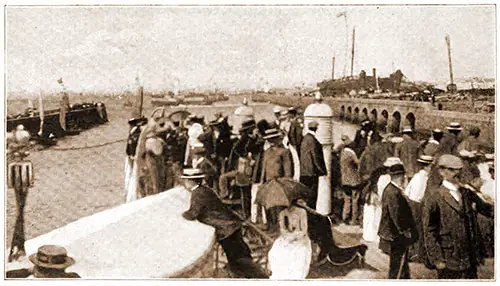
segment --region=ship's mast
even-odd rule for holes
[[[453,76],[452,63],[451,49],[450,36],[448,35],[446,35],[445,39],[446,41],[448,53],[449,65],[450,80],[450,84],[454,84]]]
[[[354,60],[355,44],[355,27],[353,27],[352,45],[352,50],[351,67],[351,77],[353,77],[353,70]]]

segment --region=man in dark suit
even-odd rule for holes
[[[463,164],[460,158],[449,154],[444,154],[438,159],[439,172],[442,178],[442,184],[427,190],[423,205],[423,222],[424,242],[427,259],[426,266],[432,269],[437,269],[438,279],[477,279],[477,266],[484,263],[485,248],[476,218],[476,211],[488,217],[493,217],[493,206],[486,203],[479,198],[473,190],[459,184],[459,177]]]
[[[303,137],[303,127],[297,115],[297,110],[293,107],[289,108],[288,113],[290,124],[290,129],[288,133],[289,143],[293,146],[294,146],[298,153],[298,154],[300,158],[300,148]]]
[[[300,182],[311,189],[311,193],[307,201],[307,205],[311,208],[316,209],[318,190],[319,177],[327,174],[327,172],[321,143],[316,138],[315,134],[319,125],[315,120],[308,123],[308,132],[303,138],[300,150],[301,157],[300,158]]]
[[[182,214],[185,219],[190,220],[197,220],[202,223],[209,225],[215,228],[216,238],[224,250],[228,261],[229,268],[236,278],[268,278],[268,275],[258,265],[253,262],[250,250],[248,246],[243,240],[241,228],[242,224],[239,218],[226,207],[218,197],[213,190],[202,184],[205,174],[199,169],[184,169],[182,177],[184,186],[191,194],[190,208]]]
[[[389,279],[410,279],[410,275],[408,255],[408,247],[418,239],[418,233],[414,219],[408,202],[404,195],[403,185],[404,183],[405,171],[403,165],[397,164],[390,167],[388,171],[391,177],[391,181],[384,191],[382,197],[382,211],[378,234],[380,238],[379,248],[390,255]]]
[[[459,144],[460,144],[461,140],[460,133],[461,135],[462,128],[460,123],[456,122],[452,122],[445,128],[449,131],[448,132],[443,138],[440,142],[441,148],[441,154],[456,154],[456,149]]]
[[[239,131],[240,137],[231,150],[229,158],[229,165],[226,171],[232,171],[238,168],[238,164],[239,158],[243,157],[247,157],[250,152],[254,158],[258,152],[259,147],[257,145],[257,138],[255,134],[256,124],[255,120],[251,119],[242,123],[242,126]]]
[[[406,175],[409,181],[414,175],[414,174],[418,172],[418,165],[417,160],[419,155],[420,145],[419,141],[414,138],[414,130],[410,126],[406,126],[402,131],[403,135],[403,142],[396,145],[396,156],[400,158],[405,168]]]

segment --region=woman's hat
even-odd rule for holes
[[[403,165],[401,164],[395,164],[397,165],[390,166],[388,169],[388,173],[391,175],[398,175],[405,174],[405,170]]]
[[[432,162],[434,161],[434,157],[433,156],[425,155],[421,155],[417,160],[417,162],[428,165],[433,163]]]
[[[253,119],[249,119],[251,120],[244,121],[242,124],[241,128],[239,130],[240,132],[255,128],[256,124],[255,120]]]
[[[446,128],[448,130],[455,130],[459,131],[462,130],[461,124],[457,122],[453,122],[449,124]]]
[[[75,263],[75,260],[67,255],[67,251],[64,247],[56,245],[44,245],[38,248],[38,252],[29,256],[29,260],[35,265],[39,267],[51,269],[65,269]]]
[[[274,138],[282,137],[281,136],[281,131],[276,128],[273,128],[265,130],[265,135],[264,133],[263,139],[268,140]]]
[[[205,178],[205,174],[201,169],[195,168],[187,168],[182,170],[184,171],[180,177],[182,179],[201,179]]]
[[[396,165],[404,165],[399,157],[388,157],[383,164],[383,166],[388,167],[390,167]]]

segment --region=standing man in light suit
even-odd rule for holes
[[[311,189],[311,193],[307,201],[307,205],[311,208],[316,209],[316,207],[318,192],[319,177],[327,175],[327,171],[321,144],[316,137],[316,132],[319,125],[317,121],[311,121],[308,125],[308,132],[303,138],[300,149],[300,182]]]

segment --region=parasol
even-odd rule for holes
[[[173,121],[177,121],[182,122],[186,120],[190,114],[191,113],[185,110],[179,110],[174,112],[173,112],[169,115],[168,116],[169,119]]]
[[[256,198],[255,202],[263,206],[267,209],[277,206],[283,206],[287,207],[291,205],[292,201],[299,199],[303,199],[307,198],[311,190],[306,186],[296,181],[291,178],[276,178],[262,185],[259,189]]]

